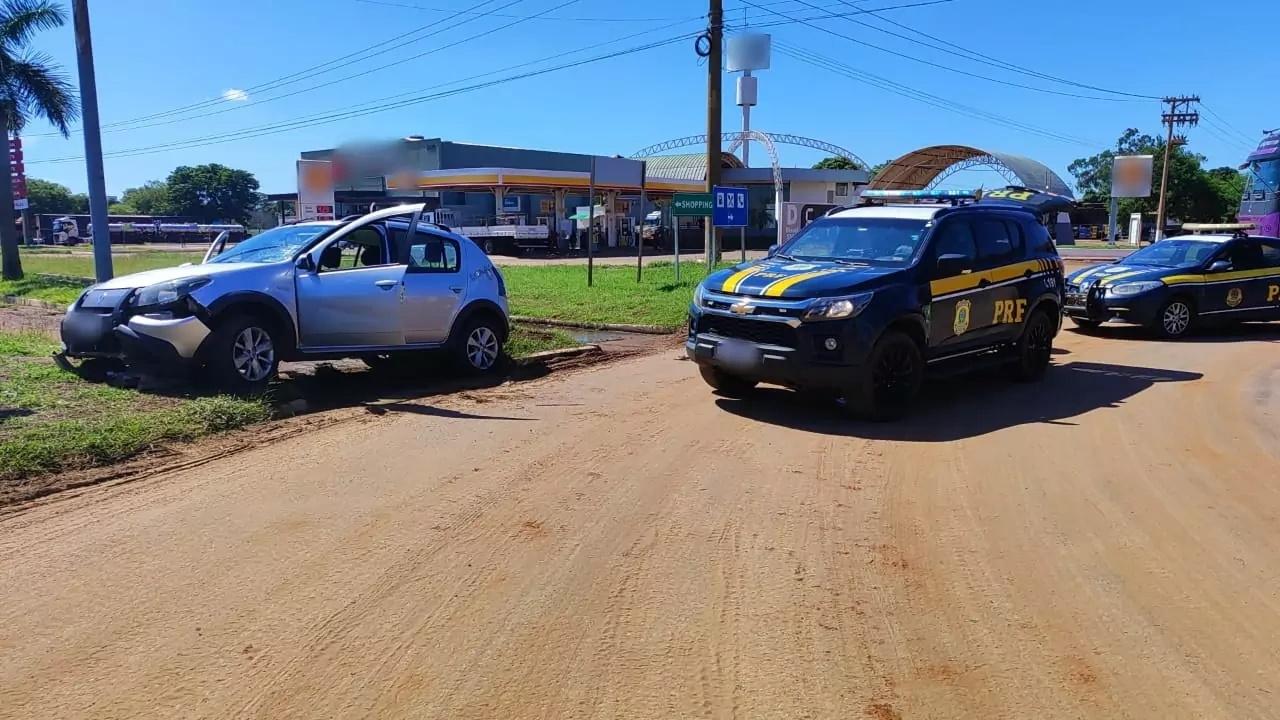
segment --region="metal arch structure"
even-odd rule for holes
[[[748,131],[747,133],[733,132],[722,134],[722,144],[726,142],[730,143],[728,152],[732,152],[744,142],[744,136],[757,141],[765,146],[770,158],[775,194],[779,199],[783,195],[783,183],[780,164],[775,143],[769,134],[756,131]],[[635,160],[690,146],[707,146],[707,134],[700,134],[670,140],[644,148],[632,155]]]
[[[909,190],[935,187],[942,180],[958,171],[981,166],[994,169],[1013,184],[1039,190],[1043,190],[1070,198],[1075,197],[1069,185],[1049,167],[1029,157],[963,145],[936,145],[918,149],[903,155],[889,163],[871,180],[868,189],[887,190]]]
[[[757,131],[751,131],[751,138],[764,143],[758,136],[766,136],[775,146],[781,144],[805,147],[822,151],[832,155],[845,158],[857,164],[865,170],[871,167],[865,160],[845,148],[820,140],[792,134],[764,133]],[[633,154],[632,158],[642,158],[675,149],[697,145],[706,146],[706,134],[673,139],[646,147]],[[722,133],[722,142],[741,143],[741,132]]]
[[[945,180],[956,173],[977,168],[987,168],[995,171],[1007,182],[1011,184],[1018,184],[1022,181],[1018,176],[994,157],[988,154],[984,154],[963,160],[951,165],[943,170],[929,182],[924,189],[929,190],[934,190]]]

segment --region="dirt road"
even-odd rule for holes
[[[0,716],[16,718],[258,717],[501,718],[1263,718],[1280,716],[1280,482],[1280,362],[1275,328],[1176,344],[1065,335],[1047,381],[1032,387],[979,378],[938,385],[914,419],[895,425],[861,425],[776,390],[745,402],[711,396],[676,351],[429,405],[393,404],[367,422],[338,425],[187,471],[58,497],[0,518]]]

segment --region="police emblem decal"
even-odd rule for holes
[[[965,333],[969,327],[970,323],[971,303],[969,300],[961,300],[956,304],[953,326],[954,335],[961,335]]]

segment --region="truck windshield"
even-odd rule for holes
[[[334,225],[296,225],[273,228],[246,240],[227,250],[209,261],[211,263],[269,263],[289,260],[300,250],[321,234],[333,229]]]
[[[797,259],[812,260],[824,259],[850,261],[868,264],[906,266],[915,254],[926,228],[926,221],[922,219],[878,218],[822,218],[810,224],[779,250],[779,254]]]
[[[1221,246],[1220,242],[1183,238],[1170,238],[1151,245],[1124,258],[1123,263],[1127,265],[1147,265],[1161,267],[1180,268],[1200,265]]]

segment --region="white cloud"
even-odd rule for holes
[[[227,90],[222,94],[222,98],[227,101],[238,102],[248,101],[249,95],[245,90],[232,88]]]

